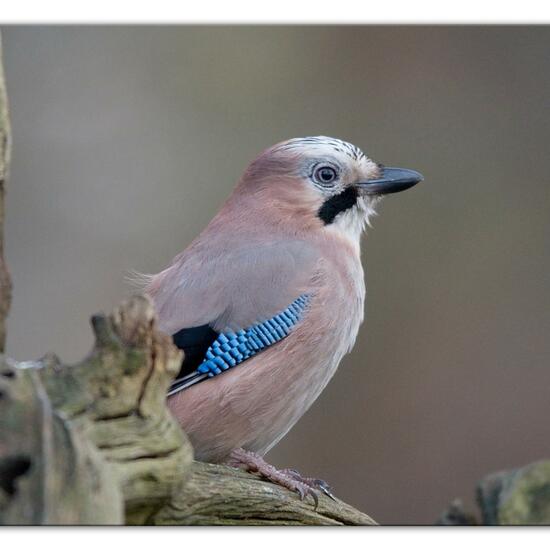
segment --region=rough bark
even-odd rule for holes
[[[151,518],[151,523],[158,525],[327,525],[376,525],[370,517],[339,500],[334,501],[324,496],[319,497],[319,505],[316,509],[309,498],[303,501],[294,494],[279,486],[247,473],[225,466],[193,462],[190,478],[181,491],[165,506]]]
[[[2,44],[0,35],[0,352],[3,352],[5,348],[6,330],[6,319],[10,307],[11,297],[11,281],[7,267],[4,258],[4,230],[5,208],[4,204],[5,194],[5,189],[8,173],[11,146],[10,129],[7,98],[3,69],[2,56]]]
[[[364,525],[375,524],[368,516],[339,501],[321,495],[317,510],[311,500],[301,501],[297,495],[252,475],[232,468],[193,462],[191,445],[166,407],[166,392],[181,363],[181,352],[174,347],[170,337],[156,330],[153,308],[148,299],[138,296],[118,307],[110,316],[96,315],[91,319],[97,342],[89,356],[77,365],[65,366],[52,354],[37,362],[16,363],[5,358],[0,366],[0,437],[0,522],[10,524],[144,524],[212,525],[217,524],[250,525],[272,524],[333,525],[343,524]]]

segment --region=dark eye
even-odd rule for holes
[[[315,169],[313,173],[313,179],[318,183],[322,185],[330,185],[336,180],[338,176],[337,171],[333,167],[324,165],[326,166],[320,166]]]

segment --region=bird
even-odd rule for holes
[[[312,405],[335,373],[343,357],[353,348],[363,318],[366,289],[361,258],[361,237],[383,195],[405,190],[424,180],[421,174],[413,170],[385,166],[370,159],[359,147],[338,138],[318,136],[285,140],[265,150],[250,163],[230,195],[204,230],[160,273],[145,276],[144,292],[152,298],[160,330],[172,335],[174,344],[185,352],[181,370],[168,392],[167,405],[191,441],[196,459],[245,469],[297,493],[302,499],[311,494],[317,506],[319,490],[332,497],[330,486],[321,479],[306,477],[292,469],[278,469],[267,462],[263,456],[278,443]]]

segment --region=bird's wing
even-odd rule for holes
[[[169,389],[168,396],[176,393],[209,377],[213,377],[243,362],[285,338],[300,321],[308,307],[311,298],[311,294],[302,294],[286,308],[270,318],[264,321],[236,331],[228,330],[218,334],[207,326],[179,330],[174,337],[174,342],[185,351],[185,359],[179,374]]]
[[[261,245],[249,245],[217,251],[201,247],[187,249],[169,268],[152,279],[147,290],[154,299],[161,329],[173,335],[175,344],[185,351],[186,356],[180,373],[172,388],[171,394],[243,361],[285,337],[299,321],[308,304],[311,281],[319,261],[318,251],[303,241],[286,241]]]

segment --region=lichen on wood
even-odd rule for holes
[[[477,500],[482,512],[483,523],[487,525],[550,525],[550,461],[539,461],[513,470],[498,472],[485,477],[479,484],[477,490]]]

